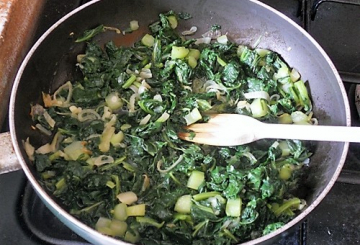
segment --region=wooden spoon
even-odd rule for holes
[[[182,139],[196,143],[219,146],[232,146],[246,144],[261,139],[269,138],[272,139],[294,139],[303,140],[326,141],[351,142],[360,142],[360,127],[332,126],[309,125],[289,124],[271,124],[261,122],[251,117],[237,114],[213,114],[207,123],[198,123],[188,126],[186,129],[194,132],[181,132],[177,135]]]

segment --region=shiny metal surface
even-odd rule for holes
[[[151,1],[141,0],[127,1],[95,0],[68,14],[45,33],[34,46],[26,57],[16,78],[11,98],[10,109],[10,129],[15,151],[24,171],[34,188],[48,208],[63,222],[81,236],[94,244],[103,244],[112,245],[126,243],[102,235],[78,221],[59,206],[51,196],[43,190],[37,181],[37,175],[26,156],[22,147],[21,141],[29,136],[37,147],[47,140],[30,129],[31,121],[28,115],[30,103],[40,101],[41,91],[51,92],[62,83],[68,80],[72,80],[77,76],[74,66],[77,53],[84,49],[83,44],[75,44],[69,33],[80,34],[83,30],[91,28],[101,23],[122,28],[135,17],[141,25],[145,26],[155,20],[159,12],[164,12],[172,9],[178,12],[188,12],[195,17],[179,27],[180,31],[195,25],[199,27],[199,33],[203,33],[214,24],[223,25],[223,32],[229,32],[231,37],[236,41],[252,45],[261,37],[259,47],[273,50],[281,54],[288,63],[300,71],[304,80],[308,80],[314,103],[314,111],[321,124],[328,125],[350,125],[349,107],[345,92],[338,73],[329,58],[317,43],[302,29],[283,15],[263,4],[257,1],[246,0],[228,1],[213,0],[203,1],[180,1],[158,0]],[[244,244],[270,244],[309,214],[321,201],[332,187],[342,168],[348,148],[348,143],[336,143],[322,142],[316,145],[315,153],[309,168],[309,174],[306,183],[308,188],[307,199],[309,206],[297,217],[282,228],[268,235]],[[111,40],[115,34],[104,36],[103,41]],[[143,9],[147,10],[145,16]]]

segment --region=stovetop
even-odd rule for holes
[[[351,108],[353,126],[360,126],[360,121],[355,104],[355,97],[356,85],[360,83],[360,0],[261,0],[265,3],[273,7],[288,16],[310,33],[319,43],[328,54],[339,71],[347,91]],[[351,143],[349,153],[343,171],[332,189],[318,207],[291,233],[282,239],[276,244],[281,245],[291,244],[296,245],[323,245],[327,244],[348,245],[360,243],[360,205],[358,204],[360,193],[360,144]],[[0,175],[0,245],[69,245],[89,244],[71,231],[52,215],[40,200],[28,182],[22,171]],[[56,21],[68,12],[86,2],[88,0],[78,0],[68,1],[65,5],[62,0],[52,0],[46,2],[37,30],[34,41]],[[5,124],[2,131],[7,130],[7,125]]]

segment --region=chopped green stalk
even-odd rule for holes
[[[309,111],[311,108],[311,103],[310,99],[308,95],[307,89],[303,81],[301,80],[298,81],[294,83],[294,87],[299,97],[301,102],[300,102],[302,106],[304,106],[305,111]]]
[[[172,15],[170,16],[167,17],[167,18],[169,22],[172,29],[176,29],[178,25],[178,22],[176,16]]]
[[[277,72],[277,73],[274,74],[274,78],[275,80],[280,79],[287,77],[289,77],[290,73],[289,68],[285,65],[286,66],[283,66],[280,68],[279,69]]]
[[[224,67],[228,64],[218,56],[217,57],[217,62],[222,66]]]
[[[110,138],[110,143],[114,146],[118,146],[123,140],[125,136],[123,132],[121,131],[120,131],[116,134],[112,135],[111,140]]]
[[[147,217],[136,217],[136,221],[142,224],[153,226],[159,229],[165,224],[165,221],[164,221],[160,223],[159,223],[155,220],[151,218]]]
[[[115,219],[122,221],[124,221],[128,218],[127,209],[127,205],[124,203],[120,203],[115,206],[113,214]]]
[[[56,173],[55,171],[45,171],[47,172],[43,172],[41,175],[42,179],[48,179],[53,177],[57,174]]]
[[[137,233],[132,232],[128,230],[129,231],[126,231],[124,238],[124,240],[133,244],[136,244],[140,239],[140,235]]]
[[[195,58],[192,56],[188,56],[187,60],[188,58],[188,63],[191,68],[195,68],[197,66],[197,62],[196,58]]]
[[[200,186],[204,183],[205,179],[205,175],[204,172],[199,171],[195,170],[193,171],[192,171],[187,183],[187,187],[192,188],[190,189],[198,190]]]
[[[174,208],[175,211],[179,213],[185,214],[189,214],[191,212],[191,208],[192,204],[191,195],[184,195],[178,198]]]
[[[188,125],[192,124],[202,119],[202,116],[199,110],[197,109],[199,108],[194,108],[191,112],[184,117],[185,120],[187,124]]]
[[[290,154],[291,150],[287,142],[288,141],[282,140],[284,141],[280,141],[279,144],[279,148],[280,148],[282,152],[282,156],[285,157],[283,156],[288,156]]]
[[[132,20],[134,21],[130,21],[130,28],[133,32],[134,31],[139,29],[139,24],[137,20]]]
[[[173,217],[174,217],[174,222],[181,220],[181,221],[185,221],[189,223],[192,223],[192,220],[191,215],[187,214],[175,213]]]
[[[290,114],[286,113],[283,114],[278,117],[278,119],[279,123],[284,124],[292,124],[293,122]]]
[[[100,217],[95,225],[95,229],[101,233],[104,234],[109,235],[113,235],[113,233],[112,229],[110,229],[111,220],[107,218],[103,217]]]
[[[189,49],[188,49],[184,47],[182,47],[172,46],[171,54],[171,58],[174,59],[181,59],[185,58],[188,54],[189,53]]]
[[[66,182],[65,178],[61,178],[55,185],[55,186],[57,190],[61,190],[66,187]]]
[[[201,99],[197,99],[196,101],[198,105],[200,110],[205,111],[210,110],[212,107],[208,101]]]
[[[254,100],[250,105],[252,116],[255,118],[259,118],[263,117],[267,115],[269,111],[267,104],[268,103],[264,100],[259,98],[255,99]]]
[[[295,209],[300,205],[301,201],[299,198],[293,198],[286,201],[278,207],[273,210],[274,214],[277,216],[278,216],[287,210],[291,208]]]
[[[290,164],[286,164],[282,166],[279,172],[279,178],[286,181],[287,180],[291,178],[292,172],[292,168]]]
[[[49,160],[52,161],[53,161],[59,158],[61,154],[61,152],[59,151],[57,151],[55,152],[49,156]]]
[[[139,205],[128,206],[126,210],[127,215],[130,216],[144,216],[146,211],[146,205],[144,204],[137,204]]]
[[[64,148],[64,152],[69,159],[72,160],[77,160],[81,158],[83,160],[84,160],[88,159],[89,155],[88,154],[89,151],[87,150],[85,146],[86,142],[82,141],[75,141],[73,142]]]
[[[108,152],[110,148],[110,143],[111,139],[114,134],[115,130],[115,127],[109,126],[111,127],[105,127],[105,128],[101,136],[101,138],[99,146],[99,150],[102,152]]]
[[[197,61],[200,57],[200,51],[197,49],[190,48],[188,55],[190,57],[192,57],[196,59]]]
[[[226,205],[226,215],[232,217],[240,217],[241,213],[241,210],[242,202],[241,198],[238,198],[234,199],[228,199]]]
[[[209,221],[210,220],[205,220],[205,221],[198,223],[194,228],[194,233],[193,231],[192,235],[194,238],[204,226],[206,227]]]
[[[128,79],[123,85],[122,88],[129,88],[136,80],[136,75],[132,74],[131,75]]]
[[[290,73],[290,78],[292,82],[295,82],[299,80],[300,79],[300,75],[298,71],[297,70],[293,68]]]
[[[83,36],[78,38],[78,39],[75,40],[75,42],[83,42],[88,40],[100,33],[105,31],[104,25],[99,25],[99,26],[93,29],[84,31]]]
[[[118,220],[112,220],[109,226],[110,230],[111,229],[114,236],[122,237],[124,236],[128,226],[126,222]]]
[[[107,181],[106,186],[107,186],[111,189],[112,189],[116,186],[114,182],[110,181]]]
[[[214,191],[210,192],[206,192],[197,194],[193,196],[193,199],[196,201],[198,201],[210,198],[210,197],[214,197],[220,195],[221,195],[221,193]]]
[[[259,55],[260,57],[264,57],[269,54],[271,53],[271,51],[267,49],[263,49],[257,48],[256,51]]]
[[[235,242],[238,243],[239,241],[229,230],[225,228],[224,230],[223,228],[223,231],[224,235],[228,237]]]
[[[154,45],[155,39],[152,35],[148,34],[145,34],[143,38],[141,40],[142,44],[148,47],[152,47]]]

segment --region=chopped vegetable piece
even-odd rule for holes
[[[283,180],[287,180],[290,179],[290,178],[292,174],[292,170],[291,165],[287,164],[286,164],[282,166],[279,173],[279,178]]]
[[[124,203],[120,203],[116,205],[114,209],[114,218],[121,221],[125,221],[126,220],[128,216],[127,211],[127,205]]]
[[[124,236],[128,226],[126,222],[118,220],[112,220],[109,227],[112,231],[113,232],[113,236],[123,237]]]
[[[260,118],[266,116],[268,114],[269,110],[267,106],[267,104],[265,100],[259,98],[255,99],[254,100],[250,106],[253,118]]]
[[[191,208],[192,204],[191,195],[185,195],[180,197],[179,197],[176,202],[174,209],[176,212],[184,214],[187,214],[191,212]]]
[[[144,46],[152,47],[154,45],[155,41],[154,37],[153,36],[149,34],[145,34],[143,38],[141,40],[142,44],[146,45]]]
[[[137,204],[139,205],[128,206],[126,210],[127,215],[130,216],[144,216],[145,214],[145,212],[146,208],[145,210],[146,205],[144,204]]]
[[[237,198],[235,199],[228,199],[226,205],[226,207],[225,212],[226,210],[226,215],[232,217],[239,217],[241,214],[241,210],[242,202],[241,198]]]
[[[199,112],[198,108],[194,108],[191,112],[184,117],[185,120],[187,124],[188,125],[192,124],[196,122],[201,119],[202,119],[201,113]]]
[[[192,188],[190,189],[198,190],[200,186],[204,183],[205,177],[205,176],[204,172],[199,171],[195,170],[193,171],[192,171],[187,183],[187,187]]]
[[[137,20],[132,20],[134,21],[130,21],[130,28],[133,32],[134,31],[139,29],[139,24]]]
[[[155,220],[151,218],[147,217],[136,217],[136,221],[142,224],[144,224],[148,225],[153,226],[159,229],[165,224],[165,221],[164,221],[160,223],[159,223]]]
[[[186,57],[189,53],[189,49],[188,49],[184,47],[182,47],[172,46],[171,57],[173,59],[182,59]]]
[[[178,22],[176,16],[172,15],[170,16],[167,17],[167,18],[169,22],[172,29],[176,29],[178,25]]]

